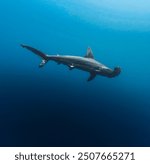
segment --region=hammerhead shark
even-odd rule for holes
[[[89,81],[93,80],[96,76],[97,75],[101,75],[106,77],[111,78],[115,77],[119,75],[121,71],[121,69],[120,67],[116,67],[113,69],[110,68],[99,62],[94,59],[94,56],[92,51],[90,47],[89,49],[88,47],[86,55],[83,57],[78,56],[62,55],[48,55],[40,51],[39,50],[27,45],[21,44],[22,47],[27,49],[37,55],[42,58],[42,61],[39,66],[40,68],[44,66],[48,61],[54,61],[58,63],[59,64],[63,64],[68,66],[69,68],[69,70],[78,69],[85,71],[90,73],[90,77],[86,80]]]

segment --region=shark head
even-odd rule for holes
[[[115,67],[113,70],[105,66],[103,66],[98,69],[96,69],[96,73],[107,77],[112,78],[118,76],[121,72],[121,68],[119,67]]]
[[[119,75],[121,72],[121,68],[119,67],[115,67],[113,71],[114,72],[112,72],[110,77],[114,77]]]

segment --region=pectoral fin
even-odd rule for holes
[[[91,81],[92,80],[96,77],[96,73],[90,73],[90,75],[88,79],[87,80],[87,81]]]

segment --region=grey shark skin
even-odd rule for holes
[[[40,63],[39,67],[43,67],[47,62],[51,60],[56,62],[59,64],[63,64],[68,66],[69,68],[69,70],[75,69],[75,68],[89,72],[90,74],[89,78],[86,80],[89,81],[93,80],[96,76],[96,75],[100,75],[105,76],[109,78],[112,78],[119,75],[121,71],[121,68],[119,67],[115,67],[114,70],[111,69],[107,67],[101,63],[95,60],[92,52],[91,48],[88,48],[87,51],[86,55],[83,57],[76,56],[58,55],[48,55],[32,47],[22,44],[21,45],[22,47],[27,49],[30,51],[31,51],[42,58],[42,62]]]

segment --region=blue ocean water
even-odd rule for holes
[[[149,23],[142,21],[138,22],[139,19],[146,20],[150,19],[149,12],[136,17],[136,22],[132,22],[132,19],[123,16],[118,18],[118,22],[122,19],[121,23],[113,23],[117,21],[117,14],[113,15],[112,19],[108,20],[101,20],[103,16],[107,16],[108,8],[105,14],[105,8],[100,8],[104,12],[102,16],[91,15],[88,17],[83,17],[93,12],[86,6],[77,1],[79,3],[72,3],[68,1],[42,0],[34,0],[30,1],[22,0],[6,0],[0,2],[0,53],[0,122],[0,146],[150,146],[150,52],[150,36]],[[119,65],[122,69],[122,73],[118,77],[111,79],[99,76],[89,83],[86,81],[89,75],[88,73],[82,71],[76,70],[69,71],[67,67],[50,62],[43,68],[39,69],[40,58],[20,47],[21,42],[39,49],[48,54],[66,54],[84,56],[89,45],[92,49],[96,59],[112,68]],[[110,11],[108,17],[112,14]],[[134,11],[135,16],[137,11]]]

